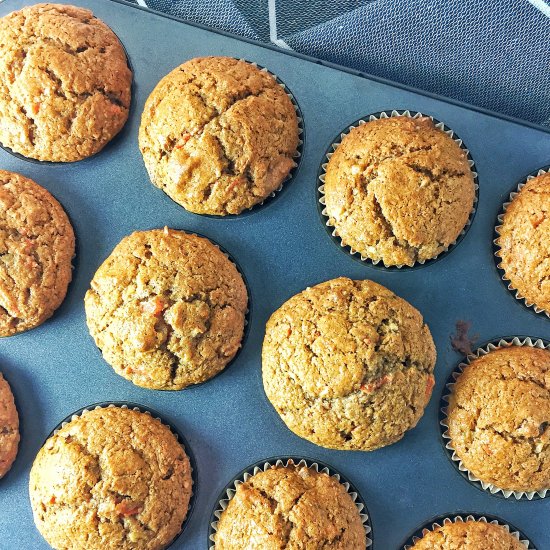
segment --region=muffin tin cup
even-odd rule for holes
[[[128,116],[124,124],[117,134],[112,137],[99,151],[87,157],[72,161],[56,161],[42,160],[25,156],[0,143],[0,149],[2,149],[7,153],[20,160],[34,164],[42,165],[51,167],[73,165],[79,165],[84,162],[96,157],[106,150],[123,137],[122,136],[127,127],[130,120],[133,115],[135,107],[135,72],[128,51],[119,36],[115,32],[109,25],[109,28],[117,38],[125,54],[128,68],[130,69],[132,75],[130,93],[130,104],[128,110]]]
[[[238,219],[257,212],[263,206],[267,206],[273,202],[296,176],[300,168],[302,159],[305,140],[305,130],[303,114],[297,101],[294,95],[283,81],[275,74],[263,66],[243,58],[233,58],[249,64],[272,76],[283,89],[290,100],[296,112],[298,124],[298,145],[293,155],[295,165],[280,185],[265,198],[260,202],[244,210],[238,214],[230,214],[224,215],[191,213],[199,216],[217,219]]]
[[[536,548],[523,533],[513,525],[495,516],[488,514],[466,513],[459,513],[456,515],[443,515],[437,516],[428,521],[414,531],[400,547],[400,550],[411,550],[416,542],[426,535],[427,533],[450,523],[454,523],[470,521],[475,521],[493,524],[502,526],[527,549],[532,550],[536,550]]]
[[[518,301],[522,302],[525,306],[538,315],[545,316],[550,319],[550,312],[539,307],[532,303],[523,296],[519,290],[515,289],[510,280],[506,277],[506,273],[502,267],[499,240],[504,217],[508,207],[527,182],[538,176],[545,174],[550,173],[550,165],[530,173],[527,177],[520,182],[509,195],[509,200],[503,203],[497,217],[496,224],[494,230],[494,241],[493,239],[495,264],[503,282],[508,290]]]
[[[471,364],[474,360],[496,350],[513,346],[525,346],[550,350],[550,341],[539,338],[523,337],[516,336],[507,338],[496,339],[486,344],[467,356],[456,367],[448,378],[443,390],[440,403],[439,423],[443,446],[449,459],[460,475],[475,487],[493,496],[505,499],[523,500],[527,501],[543,499],[550,495],[550,488],[540,491],[527,492],[507,490],[481,480],[465,467],[463,463],[454,450],[448,430],[448,404],[454,385],[467,366]]]
[[[407,110],[389,110],[374,113],[358,120],[353,123],[336,137],[326,151],[323,157],[327,161],[321,163],[318,173],[318,180],[322,183],[317,189],[317,200],[318,210],[322,221],[333,242],[355,259],[369,266],[388,271],[402,271],[410,269],[417,269],[421,267],[430,265],[442,258],[458,244],[465,236],[474,219],[479,199],[479,190],[478,175],[473,158],[463,142],[454,131],[432,116],[415,111]],[[382,260],[374,261],[345,243],[332,223],[326,209],[324,188],[327,164],[331,157],[346,136],[354,129],[370,121],[388,118],[400,117],[401,116],[412,118],[428,117],[432,120],[437,128],[443,131],[456,142],[465,153],[474,178],[474,197],[473,206],[466,224],[454,242],[433,258],[415,262],[412,266],[404,265],[385,265]]]
[[[266,471],[275,466],[288,466],[293,465],[311,468],[318,472],[326,473],[343,485],[355,504],[360,515],[366,534],[366,548],[371,548],[373,544],[372,526],[369,512],[363,499],[354,485],[335,469],[323,462],[302,457],[290,456],[283,456],[259,461],[244,469],[228,483],[219,496],[210,518],[207,547],[210,550],[216,550],[215,537],[220,517],[227,507],[230,500],[234,497],[237,487],[254,475],[262,471]]]
[[[60,429],[64,427],[77,418],[81,417],[92,410],[115,407],[137,411],[151,416],[169,429],[176,438],[187,456],[188,456],[191,468],[192,491],[189,502],[187,514],[182,524],[180,531],[165,549],[169,549],[183,534],[189,522],[195,506],[197,492],[198,474],[195,457],[186,439],[178,429],[173,424],[168,421],[154,409],[133,402],[125,401],[110,401],[95,403],[81,408],[74,412],[59,423],[50,433],[42,444],[43,447],[49,438],[57,434]]]

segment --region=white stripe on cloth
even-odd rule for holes
[[[144,7],[148,7],[145,1],[146,0],[136,0],[139,5]]]
[[[287,49],[291,49],[285,41],[277,37],[277,30],[276,7],[276,0],[268,0],[269,19],[270,33],[270,41],[276,45],[283,48]]]
[[[536,8],[540,11],[545,15],[550,18],[550,5],[548,4],[547,4],[545,0],[526,0],[529,2]]]

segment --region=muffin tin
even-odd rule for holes
[[[242,468],[272,456],[303,456],[332,465],[356,486],[368,506],[376,549],[397,549],[407,535],[436,514],[454,515],[464,510],[494,515],[517,526],[538,549],[550,547],[550,499],[523,501],[498,499],[460,479],[442,447],[438,421],[439,397],[452,370],[463,357],[449,346],[457,320],[472,321],[472,331],[482,341],[523,334],[549,339],[550,323],[545,315],[535,315],[507,290],[494,263],[492,241],[496,216],[515,184],[550,161],[550,134],[538,128],[308,58],[191,25],[126,4],[108,0],[74,0],[75,4],[90,8],[119,35],[135,71],[131,117],[121,134],[92,159],[68,165],[28,162],[0,150],[1,168],[22,173],[51,191],[69,213],[77,238],[74,278],[65,301],[51,319],[37,329],[0,341],[0,367],[13,389],[20,414],[22,438],[19,455],[11,471],[0,482],[0,547],[48,549],[33,523],[27,488],[29,467],[46,436],[67,414],[96,402],[128,400],[157,410],[186,437],[198,463],[195,509],[183,535],[171,548],[206,549],[210,515],[221,491]],[[420,309],[432,332],[438,351],[434,395],[419,425],[396,444],[372,453],[330,451],[297,438],[286,428],[263,394],[260,353],[266,318],[289,297],[309,286],[339,276],[375,279]],[[201,233],[225,247],[246,273],[254,310],[248,338],[235,364],[208,383],[180,392],[160,392],[139,388],[119,376],[105,363],[87,331],[82,298],[95,271],[123,236],[134,230],[166,226]],[[186,59],[203,55],[228,55],[254,61],[277,75],[292,91],[302,111],[307,138],[299,171],[281,192],[253,215],[221,219],[189,214],[149,182],[136,141],[143,103],[161,77]],[[395,271],[376,269],[341,252],[327,234],[317,210],[319,168],[336,133],[370,113],[393,109],[418,111],[442,121],[466,142],[479,173],[479,199],[475,218],[465,237],[438,261],[418,269]],[[0,16],[29,4],[30,0],[7,0],[0,4]]]

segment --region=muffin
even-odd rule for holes
[[[268,73],[247,62],[226,57],[204,57],[190,60],[175,69],[162,79],[148,98],[143,112],[139,134],[139,143],[146,167],[153,184],[163,190],[176,202],[191,212],[216,215],[238,214],[261,202],[280,187],[295,164],[293,159],[299,142],[296,111],[284,88]]]
[[[259,472],[237,487],[235,494],[220,517],[215,536],[215,550],[278,550],[282,548],[330,548],[336,550],[360,550],[366,548],[366,533],[358,509],[344,487],[334,477],[305,466],[295,466],[290,463],[286,466],[274,466],[267,470]]]
[[[71,262],[75,251],[75,239],[73,229],[63,208],[49,192],[31,180],[15,173],[0,170],[0,337],[9,336],[38,326],[51,316],[64,300],[72,274]]]
[[[116,407],[87,411],[64,426],[48,439],[37,455],[30,473],[29,491],[35,524],[42,535],[54,549],[119,550],[158,550],[166,548],[180,531],[187,514],[192,490],[191,468],[189,459],[173,433],[159,421],[142,412]]]
[[[506,208],[501,225],[497,230],[499,234],[496,243],[499,248],[497,254],[501,259],[500,267],[504,270],[504,278],[510,281],[510,287],[518,292],[519,297],[524,298],[529,305],[534,305],[550,314],[550,173],[543,173],[527,182]]]
[[[344,138],[328,162],[324,186],[326,209],[329,220],[343,243],[374,262],[382,261],[386,266],[410,266],[436,257],[454,243],[464,228],[472,211],[475,197],[474,177],[466,154],[452,138],[437,128],[429,117],[415,118],[400,116],[373,120],[352,129]]]
[[[98,152],[121,130],[127,119],[130,105],[132,76],[123,47],[111,29],[88,10],[68,5],[52,4],[37,4],[12,13],[0,19],[0,143],[13,151],[27,157],[44,161],[70,162],[88,157]]]
[[[243,336],[248,299],[246,286],[237,268],[220,249],[205,238],[166,228],[162,230],[135,232],[121,241],[97,271],[85,296],[85,305],[88,327],[105,360],[122,376],[139,386],[154,389],[177,390],[205,381],[222,371],[239,350]]]
[[[416,550],[500,550],[525,550],[525,546],[502,525],[473,520],[463,522],[450,522],[427,533],[410,548]]]
[[[345,278],[337,278],[307,289],[291,298],[274,313],[267,323],[262,355],[263,385],[267,396],[289,429],[301,437],[326,448],[370,451],[396,442],[419,421],[432,393],[436,352],[429,329],[416,309],[384,287],[369,280],[355,281]]]
[[[12,392],[8,383],[0,371],[0,479],[9,471],[16,457],[20,440],[19,427],[19,419]]]
[[[512,346],[497,349],[472,361],[457,379],[449,399],[447,424],[452,446],[465,468],[482,481],[504,490],[528,492],[550,489],[550,350],[534,348],[527,346]]]

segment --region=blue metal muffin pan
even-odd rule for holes
[[[0,168],[24,174],[50,190],[66,209],[76,230],[77,242],[74,276],[66,300],[50,321],[31,331],[0,340],[0,368],[13,388],[20,414],[22,438],[19,455],[11,471],[0,482],[0,549],[36,550],[49,548],[33,525],[28,495],[28,476],[32,461],[47,434],[70,413],[95,402],[128,400],[157,410],[184,434],[197,459],[199,475],[195,510],[184,533],[172,548],[205,549],[212,510],[223,487],[241,470],[258,461],[276,455],[305,456],[331,465],[357,486],[371,514],[376,549],[395,550],[408,535],[433,516],[468,512],[495,515],[519,527],[539,550],[550,549],[550,498],[528,502],[494,498],[464,480],[446,458],[438,425],[439,397],[446,380],[461,357],[449,345],[457,320],[469,321],[480,342],[516,334],[550,338],[550,320],[531,312],[506,289],[494,264],[492,240],[496,215],[512,187],[526,175],[550,162],[550,133],[536,127],[300,56],[187,24],[122,3],[106,0],[73,0],[75,4],[88,7],[114,29],[126,47],[134,70],[134,103],[129,121],[119,137],[93,158],[72,164],[31,163],[0,150]],[[437,345],[436,386],[430,403],[419,425],[396,444],[371,453],[328,451],[296,437],[286,428],[264,395],[261,377],[261,347],[266,319],[288,298],[308,286],[339,276],[374,279],[409,301],[423,313]],[[134,230],[166,226],[202,233],[224,246],[240,264],[249,282],[253,312],[249,336],[237,360],[228,370],[207,383],[181,392],[163,392],[141,389],[119,376],[103,361],[86,328],[83,298],[94,272],[120,239]],[[143,103],[161,77],[188,58],[206,55],[225,55],[246,58],[268,68],[287,84],[302,109],[307,136],[300,169],[285,191],[253,214],[225,220],[189,214],[150,183],[136,142]],[[469,147],[479,174],[479,202],[475,219],[465,238],[440,260],[417,270],[386,271],[369,267],[342,253],[329,238],[317,211],[318,168],[335,134],[360,117],[385,109],[409,109],[432,115],[457,132]],[[31,0],[7,0],[0,4],[0,16],[24,6]]]

